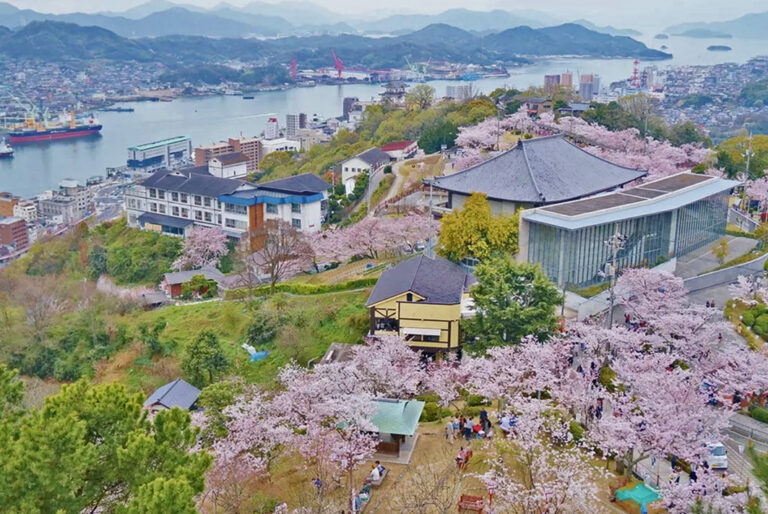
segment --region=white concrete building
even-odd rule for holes
[[[279,126],[278,119],[274,117],[269,117],[267,120],[265,130],[265,139],[275,139],[279,137]]]
[[[304,128],[297,131],[296,138],[299,141],[301,150],[306,151],[310,150],[314,145],[330,142],[331,136],[318,129]]]
[[[25,200],[20,202],[13,207],[13,214],[14,216],[25,220],[28,224],[34,222],[38,217],[37,210],[37,206],[35,202],[30,200]]]
[[[341,162],[340,166],[342,174],[342,181],[345,185],[346,195],[353,193],[356,177],[362,173],[370,173],[379,167],[390,162],[390,156],[376,147],[373,147],[359,154]]]
[[[300,149],[300,141],[292,140],[285,138],[277,138],[275,139],[266,139],[261,142],[262,153],[261,158],[273,152],[279,151],[298,152]]]
[[[221,178],[241,178],[246,176],[248,172],[247,169],[248,158],[240,152],[232,152],[213,157],[208,164],[208,170],[211,175]]]

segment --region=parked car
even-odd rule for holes
[[[708,445],[709,453],[707,457],[707,463],[712,470],[719,469],[724,470],[728,468],[727,448],[721,443],[712,443]]]

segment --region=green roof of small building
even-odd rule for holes
[[[129,147],[129,151],[143,151],[155,148],[189,140],[191,138],[188,136],[178,136],[171,138],[162,140]]]
[[[379,433],[410,436],[414,435],[417,428],[421,414],[425,404],[423,401],[413,400],[408,401],[387,399],[376,399],[377,409],[372,422],[378,429]]]

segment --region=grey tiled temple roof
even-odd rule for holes
[[[520,140],[515,148],[466,170],[435,179],[433,183],[435,188],[466,195],[476,192],[484,193],[491,199],[520,203],[543,205],[572,200],[611,190],[647,175],[646,171],[619,166],[589,153],[566,140],[559,135]]]

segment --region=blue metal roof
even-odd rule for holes
[[[323,200],[324,197],[322,193],[307,195],[289,195],[280,197],[263,194],[263,191],[255,190],[250,191],[242,191],[231,194],[220,195],[218,198],[219,202],[247,206],[262,204],[271,204],[275,205],[286,204],[305,204]]]

